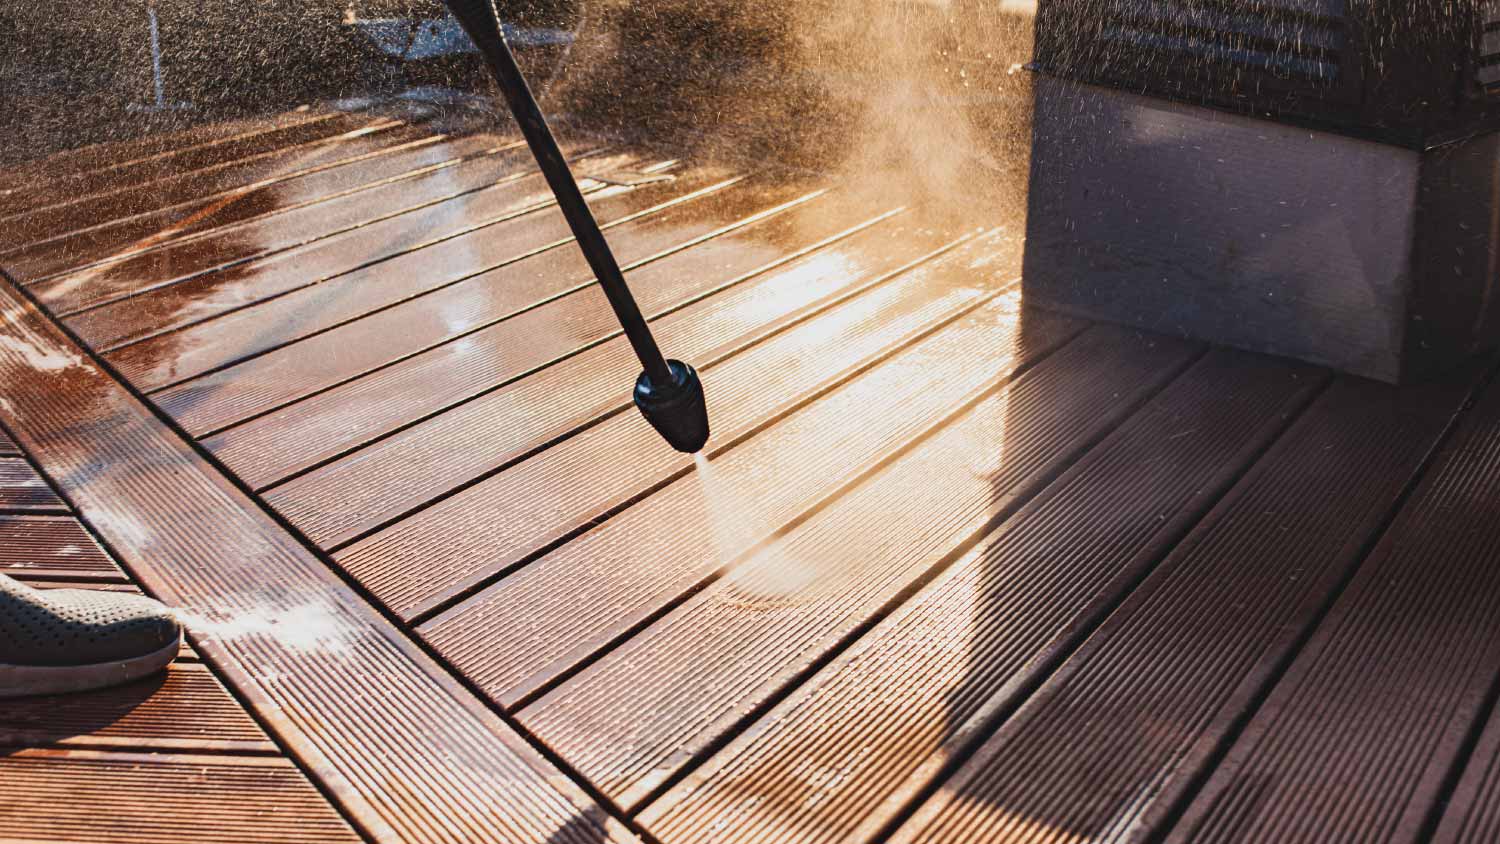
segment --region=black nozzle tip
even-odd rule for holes
[[[670,359],[667,363],[672,375],[672,383],[665,385],[655,384],[644,371],[637,380],[634,392],[634,401],[641,413],[657,432],[676,450],[686,453],[695,453],[702,450],[709,437],[709,425],[703,388],[698,375],[692,367],[680,361]]]

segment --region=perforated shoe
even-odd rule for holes
[[[38,590],[0,574],[0,698],[83,691],[129,682],[163,669],[177,654],[183,637],[180,624],[163,604],[140,595],[75,589]]]

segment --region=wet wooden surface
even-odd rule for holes
[[[359,837],[303,770],[299,770],[246,707],[225,686],[220,675],[185,642],[182,655],[166,672],[122,686],[77,694],[0,700],[0,784],[7,796],[0,806],[0,840],[65,842],[274,841],[358,841]],[[37,588],[140,591],[78,513],[64,506],[58,515],[0,516],[0,572]]]
[[[0,780],[46,770],[42,791],[76,781],[81,795],[132,768],[172,778],[199,757],[217,759],[198,774],[205,800],[163,813],[156,840],[169,840],[240,776],[318,830],[301,839],[272,824],[263,840],[723,842],[1008,841],[1489,841],[1500,826],[1500,658],[1495,627],[1500,389],[1489,361],[1403,391],[1292,364],[1027,309],[1017,285],[1018,231],[952,223],[849,182],[725,165],[575,138],[567,150],[665,350],[699,367],[714,424],[706,472],[664,446],[628,405],[637,365],[540,179],[510,132],[386,109],[354,114],[310,112],[120,149],[69,154],[16,181],[0,263],[7,276],[0,419],[19,442],[0,437],[0,569],[44,586],[132,587],[111,550],[152,590],[191,607],[207,663],[186,660],[163,677],[93,697],[0,706],[0,744],[34,748],[0,759]],[[36,840],[65,840],[81,804],[64,800],[23,827]],[[146,841],[149,819],[113,840]],[[215,637],[238,615],[260,620]],[[223,813],[210,830],[247,822]]]

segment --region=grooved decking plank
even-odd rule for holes
[[[69,516],[37,516],[14,515],[0,517],[0,573],[16,576],[45,577],[84,577],[109,579],[124,578],[124,573],[87,530],[75,519]]]
[[[72,747],[204,753],[215,752],[277,754],[277,747],[202,663],[175,664],[163,673],[121,686],[77,694],[12,699],[0,703],[0,747],[52,745]]]
[[[343,338],[368,326],[421,311],[427,301],[443,303],[469,331],[478,324],[461,318],[484,309],[492,296],[497,307],[511,301],[513,307],[536,304],[525,295],[552,296],[569,282],[545,272],[566,259],[554,254],[572,238],[546,187],[533,174],[524,181],[534,196],[501,215],[464,223],[463,203],[475,202],[472,195],[455,199],[455,228],[364,267],[349,255],[332,249],[326,256],[328,279],[312,285],[297,283],[297,264],[284,267],[289,288],[276,298],[262,297],[255,306],[216,314],[213,319],[111,352],[106,356],[120,371],[198,435],[273,408],[361,371],[354,355],[365,369],[423,348],[401,328],[384,337],[378,349],[351,347]],[[590,182],[586,196],[603,228],[617,237],[626,236],[673,207],[700,201],[734,183],[736,178],[719,173],[692,173],[675,181],[632,188]],[[306,371],[307,388],[271,390],[258,375],[268,370]],[[317,355],[332,347],[345,365],[335,372],[306,367],[305,354]],[[608,156],[599,163],[623,164],[634,160],[629,156]],[[360,318],[376,320],[354,326]],[[262,285],[247,285],[252,294]]]
[[[1487,725],[1467,761],[1432,840],[1434,844],[1489,844],[1500,839],[1500,709],[1492,711]]]
[[[640,816],[646,826],[665,841],[872,841],[902,805],[935,777],[947,760],[978,738],[998,696],[1019,697],[1069,647],[1087,635],[1110,604],[1127,592],[1286,424],[1322,383],[1322,376],[1302,367],[1235,352],[1215,351],[1202,359],[972,549]]]
[[[19,448],[5,431],[0,430],[0,457],[22,456]]]
[[[1394,522],[1183,815],[1170,841],[1420,841],[1448,776],[1459,763],[1464,737],[1485,718],[1484,701],[1500,672],[1500,568],[1500,410],[1500,384],[1490,383]]]
[[[285,293],[331,286],[320,302],[334,307],[319,311],[311,329],[360,316],[366,302],[348,294],[363,285],[392,289],[383,298],[366,296],[381,304],[430,288],[443,277],[440,260],[468,245],[476,262],[500,249],[530,250],[555,239],[546,224],[555,201],[535,172],[524,171],[524,162],[516,160],[512,175],[486,180],[493,186],[455,197],[266,258],[158,286],[65,318],[85,342],[103,352],[207,322],[223,314],[272,299],[272,309],[295,320]],[[603,215],[627,215],[650,203],[651,197],[595,181],[583,181],[579,188]],[[251,340],[247,348],[225,344],[228,352],[242,357],[292,338],[274,334],[264,340]],[[633,155],[600,158],[602,168],[639,163]],[[427,273],[404,277],[418,256],[434,267]],[[476,238],[495,242],[489,251],[472,248]],[[166,336],[165,344],[182,344],[182,336]],[[181,358],[180,346],[168,345]]]
[[[604,294],[583,270],[586,283],[536,307],[538,281],[554,292],[579,274],[534,276],[520,263],[501,282],[500,290],[477,290],[483,278],[350,325],[363,346],[376,342],[399,346],[382,326],[400,326],[400,344],[433,341],[439,344],[413,356],[203,440],[205,446],[248,483],[259,488],[569,357],[621,332]],[[799,247],[837,233],[857,220],[799,206],[817,195],[796,196],[788,203],[766,208],[786,196],[779,191],[752,206],[761,209],[755,216],[735,217],[721,227],[696,204],[662,214],[680,234],[686,227],[710,228],[711,239],[650,265],[634,260],[627,265],[631,286],[641,310],[648,316],[715,292],[723,282]],[[574,249],[567,250],[568,260],[583,261]],[[339,359],[340,365],[359,356],[348,352]],[[788,231],[798,221],[806,231]]]
[[[1001,840],[1027,829],[1036,842],[1138,840],[1155,832],[1193,787],[1244,715],[1248,714],[1385,523],[1475,386],[1478,372],[1471,368],[1462,378],[1401,390],[1364,381],[1342,380],[1325,393],[1208,517],[1088,640],[917,813],[898,841]]]
[[[333,133],[314,138],[302,145],[200,171],[171,176],[144,186],[98,195],[65,205],[33,211],[0,220],[0,224],[8,228],[13,246],[28,246],[37,242],[75,233],[133,216],[185,204],[202,207],[236,192],[242,192],[383,149],[405,124],[397,119],[384,118],[362,125],[352,119],[338,118],[316,126]]]
[[[66,319],[85,341],[102,351],[209,318],[215,315],[403,255],[480,228],[550,206],[555,201],[525,157],[516,152],[500,159],[493,177],[469,181],[460,186],[472,189],[420,208],[256,259],[204,273],[179,273],[150,253],[144,272],[86,272],[45,282],[32,288],[41,301]],[[599,164],[608,167],[637,163],[636,157],[612,156]],[[583,182],[580,186],[587,194],[605,187],[601,182]]]
[[[621,634],[657,613],[766,537],[810,511],[912,443],[981,390],[992,388],[1078,331],[1082,324],[1068,319],[1037,316],[1027,320],[1027,331],[1020,337],[1019,293],[1012,291],[992,299],[784,417],[729,451],[710,452],[718,482],[711,502],[697,476],[680,474],[664,488],[558,549],[530,563],[420,628],[420,633],[482,690],[507,707],[534,693]],[[663,444],[640,441],[611,461],[615,465],[667,453]],[[762,367],[760,400],[780,394],[776,368]],[[562,492],[532,490],[529,498],[549,500]],[[491,525],[477,526],[463,541],[492,532]],[[715,528],[714,518],[729,518],[732,513],[734,525]],[[610,472],[598,465],[591,476],[603,482]],[[705,388],[711,396],[716,383],[705,375]],[[824,335],[824,345],[839,345],[838,340]]]
[[[361,828],[378,842],[543,841],[583,844],[629,840],[632,836],[410,640],[373,609],[118,384],[112,382],[7,283],[0,288],[0,378],[7,387],[0,418],[12,431],[24,422],[23,443],[151,592],[190,613],[201,650]],[[210,804],[229,812],[250,812],[255,800],[212,794]],[[23,772],[3,789],[8,796],[39,778]],[[315,828],[305,817],[291,839],[306,840]],[[19,806],[55,803],[42,793]],[[193,823],[195,840],[205,841],[207,826]],[[51,806],[44,821],[57,822],[64,814]],[[184,791],[195,799],[209,792],[199,789]],[[17,811],[8,799],[2,812]]]
[[[71,750],[29,750],[0,757],[0,792],[7,796],[0,804],[0,841],[28,844],[175,844],[280,844],[291,841],[319,844],[362,840],[290,762],[279,759],[192,755],[134,754]]]
[[[416,618],[596,522],[646,492],[684,477],[692,463],[685,457],[662,447],[653,432],[629,409],[490,478],[337,553],[335,559],[393,609],[407,618]],[[776,420],[984,301],[1007,282],[1008,266],[979,271],[972,264],[989,256],[997,238],[991,235],[929,260],[919,259],[877,285],[721,362],[711,354],[696,358],[710,398],[715,435],[707,453],[714,454]],[[629,364],[606,374],[616,401],[620,400],[620,372],[630,372]],[[690,316],[685,311],[673,329],[686,332]],[[701,329],[713,328],[711,322],[692,322]],[[449,538],[442,548],[433,543],[437,537]],[[834,273],[848,265],[836,261]],[[525,404],[510,413],[526,413]],[[483,415],[469,417],[477,426]]]
[[[124,141],[107,141],[58,152],[41,159],[15,166],[0,176],[0,198],[12,191],[28,189],[41,184],[56,183],[74,177],[143,161],[160,159],[309,121],[329,119],[338,113],[306,105],[281,113],[204,124],[181,130],[155,133]]]
[[[626,338],[617,336],[582,353],[370,445],[353,454],[263,492],[264,499],[323,547],[337,547],[446,493],[518,461],[586,425],[621,412],[633,412],[622,381],[637,364]],[[754,344],[776,345],[771,337],[917,265],[960,240],[927,228],[902,211],[860,224],[867,227],[787,263],[750,271],[764,275],[652,321],[659,345],[705,372]],[[714,404],[720,442],[757,416],[735,412],[722,393],[725,383],[718,380]],[[902,315],[898,305],[888,305],[883,317],[894,321]],[[771,350],[750,352],[764,358]]]
[[[68,507],[24,458],[0,458],[0,511],[43,512],[68,513]]]
[[[0,259],[13,276],[29,283],[81,276],[179,278],[246,260],[331,235],[459,193],[470,173],[495,173],[494,164],[513,154],[517,141],[484,134],[455,137],[428,134],[376,157],[307,174],[236,195],[203,208],[165,210],[34,247]]]
[[[742,721],[913,588],[1042,487],[1071,460],[1114,427],[1193,359],[1198,347],[1184,342],[1133,337],[1119,330],[1101,329],[1074,340],[822,511],[796,527],[579,674],[519,711],[522,722],[622,806],[634,807],[720,741]]]
[[[36,182],[28,188],[13,190],[6,196],[0,222],[41,209],[68,205],[107,194],[129,190],[150,190],[156,181],[187,174],[200,174],[247,160],[253,160],[318,141],[328,136],[349,131],[372,122],[368,117],[329,114],[324,119],[305,121],[267,131],[249,134],[213,145],[183,150],[167,158],[149,158],[76,174],[62,179]]]

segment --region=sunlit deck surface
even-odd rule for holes
[[[588,842],[1497,841],[1500,821],[1500,389],[1489,361],[1401,391],[1310,367],[1024,308],[1016,229],[937,226],[923,208],[880,204],[845,181],[746,169],[573,137],[567,150],[665,350],[700,368],[715,428],[706,474],[664,446],[626,403],[637,366],[518,138],[390,103],[354,113],[323,109],[61,155],[0,183],[0,423],[0,565],[34,582],[142,589],[185,608],[193,650],[163,678],[78,698],[0,703],[0,840],[35,842]]]

